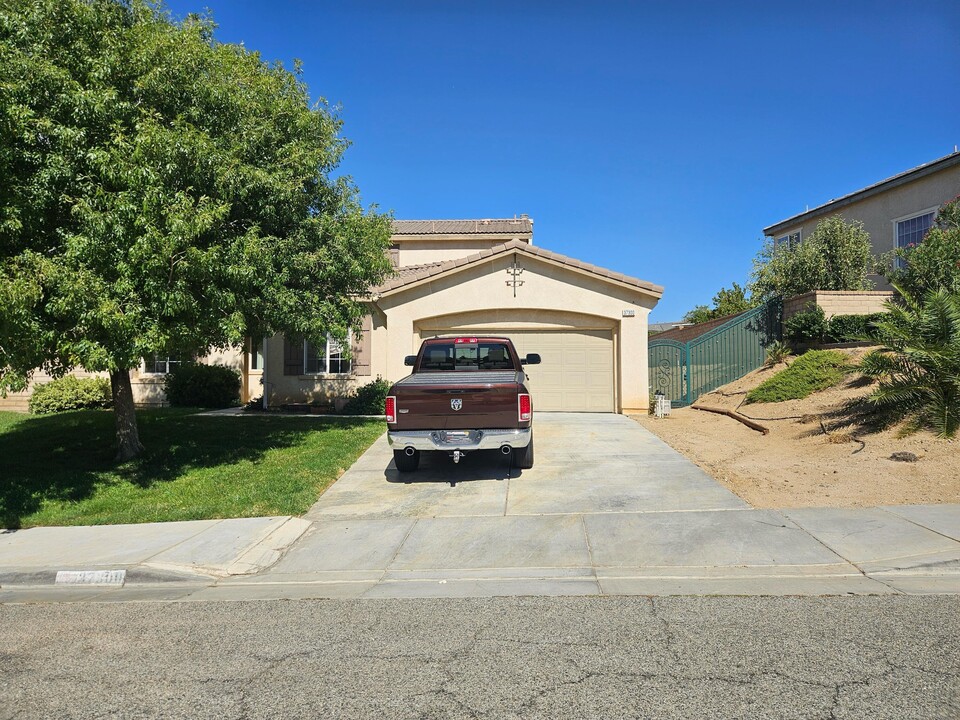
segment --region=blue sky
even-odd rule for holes
[[[340,170],[353,176],[364,199],[402,219],[510,217],[525,212],[535,219],[535,245],[665,286],[666,291],[651,320],[672,321],[734,281],[745,283],[767,225],[952,151],[960,139],[960,4],[956,0],[897,2],[567,2],[561,1],[312,2],[233,0],[174,0],[167,4],[176,17],[209,8],[218,24],[217,40],[240,43],[288,66],[299,57],[312,95],[340,105],[344,136],[353,141]]]

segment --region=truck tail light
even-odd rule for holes
[[[518,398],[519,412],[519,421],[530,421],[532,418],[532,409],[531,396],[528,394],[519,394]]]
[[[389,424],[393,424],[397,422],[396,401],[396,396],[388,396],[385,400],[385,412],[386,422]]]

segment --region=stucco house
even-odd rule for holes
[[[848,221],[860,221],[870,236],[874,257],[879,257],[896,249],[920,241],[933,224],[938,209],[942,205],[960,195],[960,152],[953,153],[906,171],[763,228],[764,235],[780,243],[797,244],[812,233],[819,221],[829,216],[839,215]]]
[[[351,354],[330,340],[324,348],[314,348],[304,341],[276,336],[263,342],[260,368],[249,380],[252,389],[258,373],[269,405],[309,401],[331,401],[378,376],[396,381],[410,372],[403,364],[404,356],[416,352],[423,338],[444,334],[505,334],[513,339],[521,355],[534,351],[542,354],[543,364],[530,368],[535,407],[540,410],[627,412],[646,409],[649,399],[647,364],[648,315],[664,291],[656,285],[533,246],[533,220],[525,216],[509,219],[475,220],[395,220],[390,253],[398,272],[364,299],[369,310],[361,337],[354,340]]]
[[[647,353],[648,317],[664,291],[658,286],[533,246],[533,219],[522,216],[513,219],[394,221],[390,253],[397,273],[363,300],[370,312],[364,319],[362,333],[351,339],[350,352],[329,338],[322,348],[282,335],[251,341],[244,347],[216,352],[200,361],[227,365],[241,371],[243,401],[265,396],[269,407],[298,403],[338,404],[356,388],[378,377],[396,381],[410,372],[402,360],[417,350],[423,338],[452,333],[506,334],[513,339],[520,353],[539,352],[543,364],[529,368],[537,410],[613,412],[644,411],[648,403]],[[163,379],[179,358],[149,357],[131,375],[135,403],[144,406],[164,404]],[[0,409],[25,409],[33,386],[49,379],[38,372],[27,391],[0,398]]]

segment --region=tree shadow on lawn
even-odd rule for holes
[[[240,418],[199,416],[190,411],[166,409],[138,412],[138,424],[145,451],[133,461],[115,463],[115,436],[114,417],[112,411],[79,411],[45,416],[28,416],[0,432],[0,456],[4,465],[0,478],[0,527],[18,529],[23,518],[36,512],[48,500],[78,501],[91,497],[99,486],[125,481],[142,488],[177,479],[191,470],[232,465],[241,462],[259,463],[267,451],[295,447],[304,443],[307,435],[328,429],[350,429],[365,424],[363,419],[345,418],[327,419],[261,416]]]

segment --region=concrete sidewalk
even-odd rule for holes
[[[0,589],[5,590],[53,586],[57,584],[57,574],[66,571],[90,571],[121,570],[140,583],[181,582],[207,586],[222,578],[260,572],[275,563],[286,549],[311,526],[307,520],[289,517],[257,518],[75,527],[54,527],[0,532]]]
[[[498,595],[660,595],[679,594],[814,595],[960,592],[960,504],[856,509],[815,508],[778,511],[753,509],[632,420],[614,415],[541,414],[536,429],[537,465],[528,471],[511,470],[500,454],[472,454],[456,466],[446,457],[425,458],[418,473],[402,476],[394,469],[385,437],[376,442],[303,518],[269,518],[81,528],[46,528],[0,534],[0,601],[59,599],[238,599],[298,597],[452,597]],[[124,589],[54,585],[57,570],[125,569],[127,573]]]

